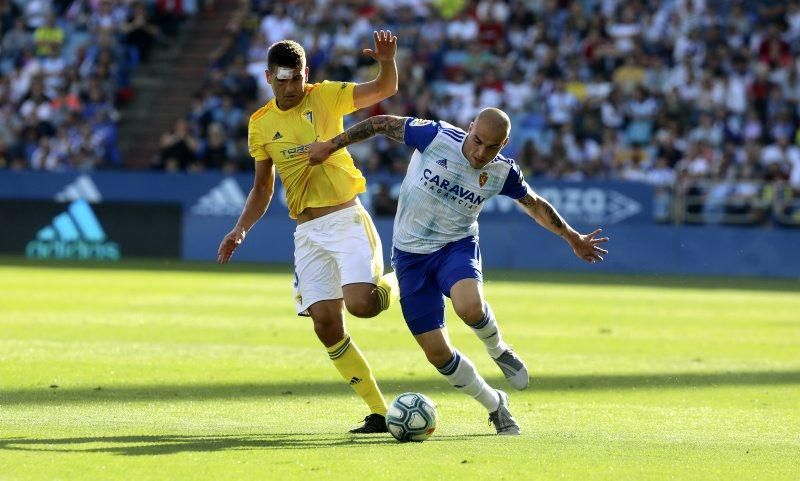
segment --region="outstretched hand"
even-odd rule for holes
[[[364,49],[362,53],[379,62],[392,60],[395,58],[397,47],[397,37],[392,35],[391,31],[387,30],[373,31],[374,45],[374,49]]]
[[[223,264],[228,262],[231,258],[235,250],[244,240],[246,233],[243,228],[235,228],[223,238],[218,250],[218,263]]]
[[[576,256],[590,263],[594,263],[603,260],[603,256],[609,252],[598,245],[609,241],[609,237],[596,238],[597,235],[601,233],[602,229],[598,229],[589,234],[584,235],[579,233],[568,240]]]

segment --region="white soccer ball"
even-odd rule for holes
[[[421,442],[427,439],[436,430],[436,411],[433,402],[427,397],[419,393],[408,392],[401,394],[390,404],[386,418],[387,429],[400,442],[416,441]]]

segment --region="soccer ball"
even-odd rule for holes
[[[434,431],[436,427],[436,412],[433,402],[427,397],[419,393],[408,392],[400,395],[390,404],[386,418],[387,429],[400,442],[416,441],[421,442],[427,439]]]

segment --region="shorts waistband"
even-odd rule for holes
[[[327,222],[331,222],[344,217],[351,216],[356,213],[363,212],[367,212],[361,204],[357,204],[323,216],[297,225],[295,232],[303,232],[314,229],[314,228]]]

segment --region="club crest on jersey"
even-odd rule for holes
[[[302,113],[302,117],[310,123],[314,124],[313,123],[313,114],[311,110],[307,110]]]
[[[486,183],[488,179],[488,173],[486,172],[481,172],[479,176],[479,183],[480,187],[483,187]]]

